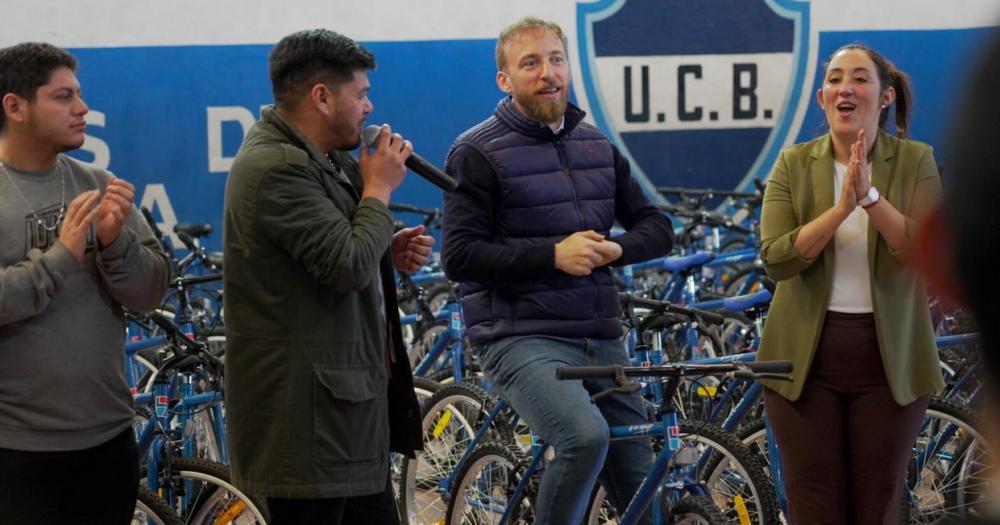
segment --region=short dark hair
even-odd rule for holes
[[[75,72],[77,68],[77,59],[65,50],[47,43],[28,42],[14,45],[0,50],[0,98],[10,93],[14,94],[31,102],[35,100],[38,88],[48,83],[53,71],[61,67],[67,67]],[[6,125],[6,117],[4,111],[0,107],[0,131]]]
[[[374,56],[357,42],[336,32],[324,29],[315,29],[296,32],[281,39],[272,50],[269,57],[269,71],[275,103],[280,107],[290,108],[316,83],[323,82],[335,89],[341,84],[350,81],[356,71],[370,70],[376,67]]]

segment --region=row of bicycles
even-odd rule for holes
[[[771,437],[763,408],[761,378],[780,379],[791,372],[788,363],[755,363],[755,354],[775,285],[766,278],[757,249],[757,221],[764,188],[749,193],[663,188],[677,203],[664,208],[671,216],[685,218],[677,230],[677,250],[671,256],[620,269],[616,275],[622,290],[622,318],[633,368],[562,371],[562,379],[614,378],[617,393],[639,389],[646,403],[650,424],[637,428],[611,428],[612,439],[652,439],[656,457],[647,479],[626,509],[614,509],[599,485],[588,495],[586,523],[632,523],[648,508],[656,523],[783,523],[787,506],[779,452]],[[461,315],[452,288],[439,273],[430,271],[403,279],[404,297],[411,298],[414,370],[437,383],[421,383],[425,451],[415,460],[399,458],[394,473],[401,512],[409,523],[531,523],[536,502],[539,477],[552,453],[490,388],[461,332]],[[993,453],[981,433],[975,411],[981,402],[982,381],[976,335],[965,313],[935,301],[932,306],[947,389],[932,399],[911,456],[906,487],[900,504],[903,523],[928,523],[979,516],[991,505]],[[410,213],[424,213],[424,223],[433,226],[440,212],[410,208]]]
[[[624,337],[632,361],[629,367],[568,368],[560,371],[560,380],[606,379],[615,385],[598,396],[641,391],[649,424],[611,429],[613,439],[651,439],[656,456],[641,488],[626,508],[615,508],[599,484],[587,495],[586,524],[632,524],[647,508],[657,523],[753,524],[782,523],[786,504],[779,455],[768,428],[759,378],[784,379],[792,372],[789,363],[757,363],[754,357],[773,290],[758,259],[756,231],[763,187],[752,193],[660,188],[674,203],[663,210],[678,220],[676,251],[670,256],[617,270]],[[253,495],[244,493],[230,483],[225,442],[223,375],[225,358],[224,310],[221,283],[222,257],[203,249],[199,240],[210,233],[210,226],[180,224],[174,230],[184,249],[173,250],[168,236],[156,233],[177,257],[169,295],[160,311],[131,315],[126,372],[134,392],[137,440],[143,457],[143,478],[134,523],[267,523],[266,507]],[[400,276],[398,286],[403,325],[423,414],[424,449],[415,459],[394,456],[392,478],[404,524],[532,523],[539,481],[553,453],[491,388],[468,341],[455,287],[433,263],[418,273]],[[974,516],[990,503],[992,455],[975,416],[982,388],[976,337],[963,312],[934,304],[942,366],[949,387],[932,401],[913,452],[901,505],[905,523],[934,523],[945,518]],[[391,207],[398,215],[415,214],[431,231],[440,227],[441,211],[393,203]]]

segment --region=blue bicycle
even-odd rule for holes
[[[656,439],[662,442],[653,464],[628,507],[618,514],[602,499],[600,489],[593,493],[585,523],[596,523],[614,520],[620,525],[634,525],[650,505],[655,523],[676,523],[679,517],[695,515],[703,523],[715,524],[727,522],[697,467],[704,456],[727,452],[747,462],[747,470],[734,470],[725,474],[734,477],[762,474],[762,468],[733,437],[704,423],[680,421],[674,411],[666,410],[657,421],[647,424],[610,428],[612,439]],[[449,503],[446,524],[528,524],[533,520],[538,475],[544,470],[548,446],[535,440],[529,458],[519,451],[499,443],[488,443],[479,447],[461,462]],[[568,367],[556,371],[559,380],[612,379],[616,386],[599,393],[595,397],[621,392],[634,392],[642,386],[631,378],[641,378],[645,381],[665,379],[663,387],[669,398],[684,377],[730,374],[739,377],[789,379],[790,362],[774,363],[732,363],[698,366],[680,364],[651,367],[602,366],[598,367]]]

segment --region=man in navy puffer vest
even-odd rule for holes
[[[627,364],[615,287],[608,266],[629,264],[668,254],[674,239],[668,220],[650,203],[630,173],[628,162],[597,128],[583,122],[584,112],[568,102],[570,75],[564,35],[558,25],[527,17],[504,30],[497,41],[498,87],[507,94],[490,118],[460,135],[447,156],[446,171],[458,180],[458,189],[445,197],[442,260],[448,277],[461,283],[462,303],[471,341],[480,348],[483,368],[498,391],[541,438],[555,446],[556,456],[547,469],[540,487],[534,523],[580,523],[591,488],[599,476],[615,506],[623,511],[644,476],[653,455],[648,440],[630,440],[609,445],[609,426],[646,423],[639,394],[609,396],[592,405],[589,395],[610,386],[610,381],[556,381],[555,369],[561,366]],[[624,235],[608,238],[615,220],[628,231]]]

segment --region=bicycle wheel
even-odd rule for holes
[[[184,525],[180,518],[170,507],[165,501],[155,495],[151,490],[144,486],[140,486],[139,489],[135,508],[131,522],[132,525]]]
[[[390,453],[390,473],[393,490],[400,515],[405,515],[405,510],[403,507],[401,487],[400,484],[403,477],[404,464],[410,460],[404,455],[396,453]],[[442,385],[433,380],[421,377],[414,377],[413,380],[415,393],[422,413],[426,410],[426,406],[435,393],[441,389]]]
[[[935,523],[939,521],[960,522],[984,515],[985,509],[992,508],[991,496],[995,491],[995,453],[976,429],[976,419],[972,411],[951,400],[932,397],[921,429],[917,437],[907,479],[908,491],[907,496],[909,523],[918,524]]]
[[[445,523],[449,525],[479,525],[499,523],[528,463],[526,458],[516,451],[500,443],[489,443],[476,448],[462,465],[455,480],[454,489],[448,505]],[[526,492],[521,495],[519,502],[512,506],[512,514],[505,523],[511,524],[529,524],[533,522],[531,498]]]
[[[721,510],[707,497],[688,495],[672,505],[668,502],[664,502],[667,507],[665,514],[667,518],[666,524],[707,525],[724,525],[728,523]],[[598,483],[592,492],[583,524],[588,525],[615,525],[619,523],[620,514],[607,498],[607,493],[604,487]]]
[[[416,458],[405,462],[402,467],[399,499],[405,520],[412,525],[436,524],[444,519],[447,507],[449,477],[454,473],[460,460],[470,446],[480,423],[493,407],[493,402],[486,393],[474,385],[463,383],[444,386],[428,401],[422,421],[424,449],[418,453]],[[512,433],[505,419],[497,418],[485,439],[512,443]]]
[[[412,368],[416,368],[440,337],[447,333],[450,328],[448,321],[442,320],[431,323],[418,333],[411,328],[413,334],[404,341],[408,341],[408,354]],[[437,363],[435,366],[430,368],[429,373],[432,374],[437,371]]]
[[[730,276],[727,282],[723,293],[727,296],[734,296],[758,292],[761,285],[760,280],[762,273],[759,269],[752,265],[741,268]]]
[[[262,525],[266,523],[265,507],[255,498],[246,494],[231,484],[229,470],[225,465],[198,458],[173,458],[169,463],[169,468],[161,474],[169,494],[167,503],[180,515],[185,525]]]
[[[209,352],[213,354],[216,357],[224,361],[226,348],[226,334],[224,326],[215,326],[208,331],[204,336],[204,340],[208,347]]]
[[[780,523],[780,513],[775,492],[765,468],[756,455],[752,453],[731,433],[726,432],[717,426],[701,422],[682,420],[680,424],[681,437],[686,445],[695,447],[698,452],[699,462],[693,465],[689,475],[704,484],[712,501],[722,512],[727,522],[743,524],[747,523],[763,525]]]
[[[722,512],[709,498],[696,496],[688,496],[679,501],[668,510],[666,524],[671,525],[724,525],[728,523]]]
[[[608,498],[607,492],[603,485],[597,483],[591,493],[583,523],[585,525],[610,525],[617,524],[620,518],[620,514]]]

